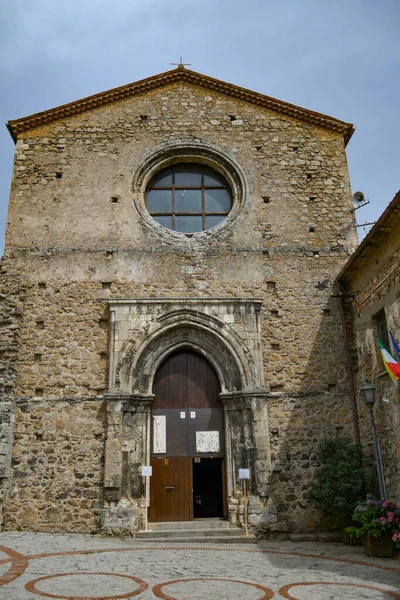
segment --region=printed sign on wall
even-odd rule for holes
[[[239,469],[239,479],[250,479],[250,473],[249,469]]]

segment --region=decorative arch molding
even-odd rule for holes
[[[132,183],[133,199],[135,207],[145,224],[168,243],[188,245],[196,245],[207,242],[229,231],[238,218],[247,209],[249,201],[248,184],[243,171],[235,159],[228,153],[222,149],[206,141],[190,138],[177,141],[170,141],[159,144],[144,156],[133,175]],[[224,220],[218,225],[209,230],[195,233],[188,237],[183,233],[169,230],[164,228],[153,219],[148,212],[145,203],[145,194],[148,183],[157,172],[173,164],[183,162],[198,163],[207,165],[221,173],[228,182],[232,195],[232,207],[230,212]]]
[[[132,373],[136,374],[132,382],[133,392],[144,393],[151,393],[154,377],[158,368],[169,354],[183,348],[190,348],[198,352],[208,359],[215,369],[219,378],[222,391],[237,391],[251,387],[255,383],[254,370],[246,359],[243,352],[234,336],[229,333],[223,323],[216,327],[216,320],[200,314],[195,315],[183,314],[187,311],[179,311],[180,314],[171,314],[164,322],[146,341],[138,350],[137,360],[132,366]]]
[[[157,369],[169,354],[181,348],[192,348],[209,360],[217,372],[223,392],[233,392],[263,389],[264,385],[258,313],[260,309],[261,301],[254,299],[207,299],[120,300],[110,301],[111,319],[112,323],[110,357],[110,391],[120,391],[124,393],[148,395],[152,393],[153,380]]]

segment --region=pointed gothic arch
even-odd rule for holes
[[[243,340],[220,319],[194,310],[185,308],[172,311],[158,319],[157,327],[149,333],[136,350],[132,343],[128,343],[120,358],[117,368],[117,377],[123,390],[138,394],[151,394],[154,376],[159,366],[168,355],[180,349],[186,348],[194,350],[210,361],[217,373],[220,383],[222,392],[238,392],[261,387],[262,383],[252,358],[243,344]]]

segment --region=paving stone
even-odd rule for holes
[[[11,550],[28,556],[28,566],[13,581],[5,582],[1,577],[12,563],[0,563],[0,600],[38,600],[44,592],[56,598],[66,597],[89,600],[93,598],[112,599],[138,591],[137,598],[149,600],[155,597],[198,600],[209,597],[215,600],[256,600],[269,597],[268,590],[274,593],[275,597],[324,600],[346,599],[385,600],[391,598],[400,598],[400,563],[394,560],[365,557],[362,548],[335,544],[288,542],[262,542],[245,546],[233,545],[225,547],[214,544],[206,545],[194,544],[190,546],[143,542],[130,538],[125,539],[86,535],[7,532],[0,535],[0,560]]]

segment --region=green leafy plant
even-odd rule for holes
[[[306,496],[308,500],[318,508],[323,515],[336,518],[343,522],[349,522],[353,514],[355,505],[366,495],[367,489],[366,467],[370,464],[370,457],[364,454],[361,446],[354,444],[349,437],[341,438],[325,438],[320,441],[316,450],[316,459],[317,465],[312,482]]]
[[[354,525],[345,529],[347,533],[354,534],[358,537],[365,534],[369,534],[376,538],[389,531],[394,533],[400,530],[400,511],[391,500],[379,501],[374,500],[369,493],[365,502],[358,504],[355,509],[352,518]]]

